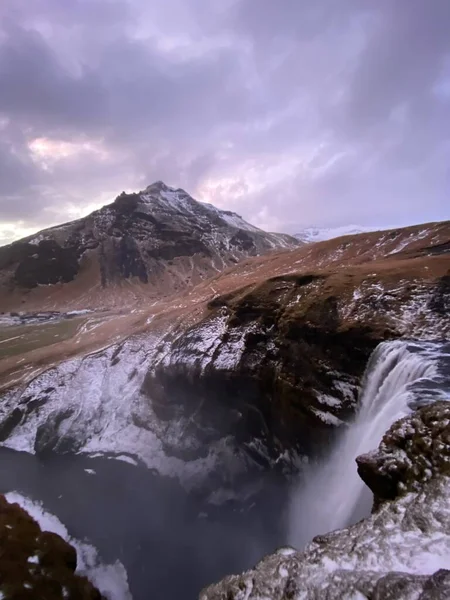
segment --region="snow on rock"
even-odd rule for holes
[[[32,238],[27,240],[29,244],[35,245],[37,246],[40,242],[45,240],[48,239],[46,235],[43,233],[41,233]]]
[[[318,409],[314,408],[311,409],[311,410],[313,414],[317,416],[320,420],[327,424],[332,425],[337,427],[343,425],[344,423],[343,421],[329,412],[322,411]]]
[[[355,598],[362,600],[391,597],[400,600],[449,597],[450,586],[450,439],[448,435],[449,403],[439,402],[424,408],[394,425],[380,447],[379,456],[390,457],[389,468],[405,486],[405,491],[398,487],[399,495],[381,503],[371,516],[348,528],[315,538],[303,552],[277,552],[265,558],[252,570],[238,576],[231,576],[203,591],[199,600],[287,600],[292,598],[305,600]],[[400,449],[406,446],[409,456],[422,457],[421,447],[426,446],[428,454],[427,469],[417,470],[411,461],[406,471],[402,468],[403,454]],[[371,463],[375,472],[381,471],[381,476],[386,476],[386,459],[381,469],[380,463]],[[426,595],[424,590],[433,591],[433,595]]]
[[[195,366],[203,370],[213,359],[214,354],[221,342],[226,329],[227,319],[227,315],[220,315],[190,329],[187,333],[182,333],[179,337],[174,339],[167,352],[160,362],[160,364],[166,367],[181,362],[187,366]],[[181,344],[176,343],[182,340]]]
[[[400,280],[396,286],[389,285],[380,280],[375,279],[375,274],[373,278],[368,278],[354,291],[351,299],[345,298],[339,299],[338,306],[339,314],[342,319],[364,324],[375,319],[386,327],[396,332],[400,336],[415,337],[423,339],[434,339],[450,334],[450,320],[443,318],[442,312],[437,305],[439,300],[438,296],[439,292],[438,286],[431,286],[425,282]]]
[[[231,470],[236,469],[232,459],[226,458],[232,451],[233,440],[226,437],[219,437],[209,444],[207,452],[201,451],[202,443],[189,429],[190,415],[176,415],[169,421],[162,419],[154,410],[152,390],[144,389],[144,380],[157,364],[169,364],[176,359],[176,354],[168,353],[172,346],[159,337],[144,335],[135,337],[117,346],[113,346],[85,357],[68,360],[40,375],[24,388],[17,388],[4,394],[0,408],[0,427],[9,428],[2,445],[13,449],[43,455],[51,452],[64,453],[69,452],[93,455],[103,455],[135,465],[139,462],[163,475],[176,477],[187,487],[199,485],[221,464],[227,464]],[[206,354],[212,351],[205,338],[199,337],[198,357],[200,361],[200,349]],[[216,343],[216,328],[221,326],[219,321],[213,324],[211,343]],[[14,419],[14,427],[8,425]]]
[[[187,366],[198,367],[202,373],[207,367],[219,370],[227,370],[232,371],[238,364],[243,354],[247,337],[257,330],[257,325],[253,323],[246,327],[232,328],[228,327],[229,316],[224,313],[205,320],[187,332],[183,332],[177,339],[173,340],[170,350],[160,363],[165,366],[172,366],[178,363]]]
[[[77,550],[77,565],[76,574],[86,576],[107,600],[131,600],[132,596],[129,590],[126,571],[121,562],[117,561],[113,564],[106,564],[102,563],[97,551],[94,547],[86,542],[75,539],[70,536],[66,528],[57,517],[46,511],[41,503],[32,500],[16,492],[10,492],[5,496],[8,502],[19,505],[37,522],[43,531],[51,532],[58,535]],[[27,562],[39,563],[39,556],[30,556]]]
[[[373,492],[378,504],[409,492],[420,492],[424,485],[441,473],[450,475],[450,402],[442,401],[423,407],[412,414],[396,422],[385,435],[378,449],[357,458],[359,474]]]
[[[295,247],[295,239],[289,235],[265,232],[249,223],[236,213],[218,208],[211,204],[196,201],[183,190],[174,188],[166,185],[162,182],[157,182],[147,187],[140,195],[139,210],[155,216],[179,215],[187,219],[195,225],[200,226],[203,231],[202,238],[208,245],[216,250],[225,249],[233,253],[234,258],[238,259],[243,250],[236,252],[238,243],[257,246],[261,243],[270,248],[290,248]],[[246,232],[251,236],[239,238],[239,231]]]

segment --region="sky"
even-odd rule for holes
[[[390,227],[450,218],[450,0],[89,0],[0,0],[0,245],[48,226],[77,218],[111,201],[122,191],[138,191],[156,180],[187,190],[194,198],[237,212],[260,228],[292,233],[305,227],[354,225]]]

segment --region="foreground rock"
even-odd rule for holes
[[[378,451],[358,459],[359,469],[375,493],[375,509],[370,517],[347,529],[315,538],[301,554],[290,548],[282,549],[261,561],[253,570],[237,576],[231,576],[203,591],[200,600],[290,600],[298,598],[304,600],[377,599],[394,598],[398,600],[436,600],[450,596],[450,403],[440,402],[423,408],[395,424],[386,435]]]
[[[50,600],[68,599],[79,600],[101,600],[102,596],[85,577],[75,575],[77,564],[76,550],[59,536],[53,533],[42,531],[37,523],[17,504],[9,504],[4,497],[0,495],[0,545],[1,549],[0,572],[0,597],[5,600],[28,599],[32,600],[39,598]]]

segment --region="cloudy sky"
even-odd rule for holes
[[[123,190],[139,190],[157,179],[189,191],[194,197],[237,212],[261,227],[292,232],[308,225],[337,226],[348,224],[394,226],[450,218],[450,0],[0,0],[0,244],[43,227],[79,217],[112,200]]]

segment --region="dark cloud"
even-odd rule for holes
[[[397,0],[345,1],[265,0],[227,0],[205,3],[200,0],[167,0],[148,3],[143,0],[75,0],[65,3],[55,0],[4,0],[0,6],[0,222],[12,224],[22,221],[28,228],[72,217],[112,197],[123,189],[137,189],[158,178],[184,187],[199,198],[236,210],[260,225],[288,230],[313,224],[340,225],[350,221],[385,226],[449,217],[447,202],[450,147],[450,5],[447,0]]]
[[[58,60],[57,51],[49,46],[40,33],[23,29],[18,26],[10,25],[0,46],[0,111],[8,117],[20,121],[23,127],[42,135],[53,135],[59,131],[72,132],[83,129],[101,126],[107,105],[107,100],[101,86],[101,81],[86,69],[80,76],[71,75]]]

